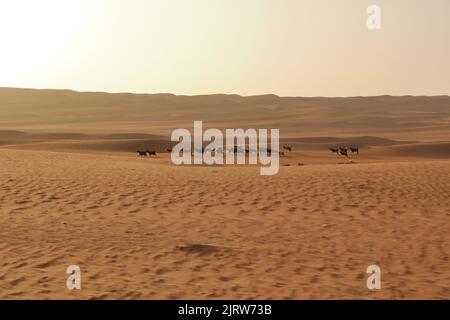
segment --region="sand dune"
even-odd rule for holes
[[[389,96],[369,97],[323,98],[280,97],[273,95],[266,95],[251,97],[244,97],[236,95],[180,96],[168,94],[144,95],[135,94],[83,93],[66,90],[41,90],[0,88],[0,129],[6,129],[23,131],[70,132],[89,134],[107,134],[136,132],[169,136],[172,129],[183,127],[192,128],[193,120],[203,120],[206,126],[222,128],[253,127],[280,128],[283,138],[289,138],[327,136],[335,137],[362,136],[368,135],[397,140],[448,141],[448,134],[450,126],[450,96],[424,97],[393,97]]]
[[[67,140],[45,141],[30,142],[28,141],[9,141],[2,146],[5,148],[10,148],[28,150],[39,150],[58,151],[65,152],[69,151],[86,153],[97,152],[95,153],[113,152],[134,153],[138,150],[155,150],[158,152],[166,152],[166,149],[172,145],[171,141],[161,140],[151,140],[135,139],[113,140],[115,139],[103,140],[94,139],[92,140]]]
[[[405,145],[386,148],[385,153],[390,154],[394,156],[413,157],[432,158],[450,158],[450,143],[421,143],[419,144],[409,144]]]
[[[360,137],[325,137],[291,138],[281,139],[280,144],[292,146],[293,152],[285,152],[285,156],[280,160],[283,165],[300,163],[313,164],[335,163],[341,161],[343,158],[330,153],[328,148],[335,148],[339,146],[355,146],[359,148],[360,155],[350,155],[350,160],[359,162],[388,161],[410,159],[450,159],[450,143],[446,142],[431,143],[422,143],[406,141],[398,141],[384,138],[368,136]],[[58,133],[27,133],[15,131],[1,131],[5,138],[0,141],[0,146],[9,149],[88,153],[113,154],[118,153],[128,156],[134,156],[137,150],[155,150],[163,157],[168,158],[167,149],[172,148],[175,143],[156,135],[129,133],[129,134],[93,135],[82,135]]]
[[[0,277],[1,281],[0,298],[80,298],[111,299],[248,298],[252,299],[347,298],[448,298],[450,294],[450,271],[448,264],[450,249],[449,215],[450,201],[450,160],[336,165],[298,166],[282,167],[278,176],[261,177],[255,167],[176,167],[164,164],[168,159],[142,159],[108,155],[75,154],[60,152],[11,150],[1,149],[0,175],[3,182],[0,187]],[[365,286],[367,266],[376,263],[382,268],[383,290],[369,292]],[[82,291],[68,291],[65,286],[67,265],[78,264],[82,271]]]
[[[450,97],[400,97],[300,98],[269,95],[242,97],[237,95],[179,96],[168,94],[149,95],[85,93],[63,90],[33,90],[0,88],[0,295],[0,299],[116,299],[313,299],[346,298],[368,299],[391,298],[450,298]],[[259,166],[173,166],[165,149],[173,145],[169,140],[171,129],[183,127],[191,129],[193,120],[204,120],[209,127],[228,128],[280,128],[281,142],[294,148],[282,157],[280,172],[274,176],[259,176]],[[72,291],[66,289],[66,268],[74,263],[82,268],[82,290]],[[382,271],[382,290],[369,291],[366,286],[366,267],[378,264]],[[329,152],[328,147],[359,146],[360,155],[351,154],[348,159]],[[140,158],[134,153],[138,149],[158,150],[157,157]]]
[[[404,144],[411,143],[415,141],[398,141],[390,139],[372,136],[355,136],[353,137],[315,137],[293,138],[282,139],[282,141],[286,143],[301,144],[301,143],[325,145],[332,146],[340,145],[343,146],[358,146],[362,147],[379,146],[388,146]]]
[[[0,138],[6,140],[13,142],[28,142],[43,141],[66,140],[91,140],[95,139],[110,140],[131,140],[146,139],[150,140],[163,139],[163,136],[141,133],[125,133],[105,134],[103,135],[99,134],[95,135],[89,134],[91,135],[80,133],[71,133],[61,132],[57,133],[41,132],[26,132],[14,130],[0,130]]]

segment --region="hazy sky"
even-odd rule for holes
[[[450,93],[450,0],[194,0],[0,0],[0,86],[46,88],[67,88],[86,91],[135,92],[168,92],[180,94],[236,93],[246,95],[269,93],[300,96],[342,96],[392,94],[433,95]],[[367,15],[366,10],[369,4],[378,4],[382,11],[382,28],[378,31],[369,31],[366,26]]]

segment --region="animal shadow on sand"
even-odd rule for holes
[[[220,251],[220,247],[211,245],[201,244],[186,244],[188,245],[181,246],[177,246],[177,249],[188,254],[196,254],[202,256],[208,255],[216,253]]]

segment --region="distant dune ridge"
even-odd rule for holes
[[[450,124],[450,96],[414,97],[410,96],[398,97],[387,96],[371,97],[325,98],[279,97],[275,95],[267,95],[243,97],[236,95],[177,96],[170,94],[145,94],[78,92],[66,90],[45,90],[0,88],[0,129],[5,130],[60,132],[92,134],[143,133],[169,136],[173,128],[192,127],[193,120],[202,120],[205,126],[224,128],[252,127],[279,128],[284,138],[314,137],[321,136],[360,136],[369,135],[392,139],[430,141],[447,140]]]
[[[385,299],[450,298],[450,97],[282,98],[272,95],[245,97],[234,95],[192,96],[85,93],[63,90],[39,90],[0,88],[0,295],[0,299],[326,299]],[[292,148],[281,157],[279,174],[269,177],[261,176],[255,166],[174,166],[166,149],[171,147],[170,134],[174,128],[192,129],[194,120],[202,120],[206,127],[229,128],[280,128],[281,144]],[[367,266],[379,264],[382,274],[382,290],[370,291],[366,288]],[[66,288],[67,266],[76,264],[81,268],[81,290],[70,291]],[[328,151],[339,146],[358,146],[360,153],[345,158]],[[139,157],[135,150],[157,150],[157,157]]]
[[[150,145],[160,153],[174,145],[169,141],[171,130],[178,128],[187,128],[192,130],[193,120],[202,120],[205,127],[230,128],[280,128],[281,142],[293,145],[297,149],[326,150],[330,147],[338,145],[354,145],[364,148],[378,147],[378,151],[383,156],[382,147],[387,151],[385,155],[425,157],[449,157],[449,148],[445,143],[450,141],[450,96],[424,97],[405,96],[401,97],[384,96],[374,97],[325,98],[279,97],[275,95],[250,96],[228,95],[178,96],[171,94],[147,94],[80,92],[68,90],[47,90],[0,88],[0,145],[19,145],[23,148],[57,150],[55,149],[115,152],[132,152]],[[422,142],[420,146],[401,147],[397,146]],[[426,143],[432,143],[432,147],[426,147]]]

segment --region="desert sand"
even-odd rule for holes
[[[0,89],[0,299],[392,299],[450,299],[450,110],[448,97],[299,98],[219,96],[184,97],[169,95],[148,95],[81,93],[69,91]],[[281,160],[280,172],[274,176],[259,176],[259,166],[174,166],[164,150],[172,144],[167,139],[171,128],[191,127],[194,119],[210,120],[211,126],[280,127],[283,143],[294,147]],[[382,290],[369,291],[366,286],[366,268],[373,264],[380,265],[382,274]],[[327,148],[339,145],[359,146],[361,154],[351,156],[352,163],[329,152]],[[70,264],[81,267],[81,290],[68,290],[66,269]],[[140,159],[133,151],[143,147],[157,149],[158,157]],[[133,110],[125,113],[127,105]]]

